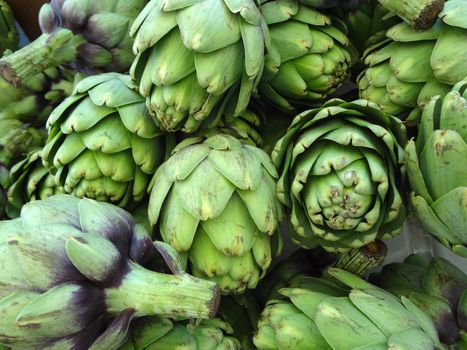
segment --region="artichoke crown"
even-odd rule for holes
[[[290,220],[294,228],[293,240],[309,248],[319,245],[332,252],[344,252],[352,248],[358,248],[371,242],[378,238],[386,239],[392,237],[400,232],[406,212],[402,195],[404,174],[402,167],[404,153],[402,147],[405,143],[405,128],[400,121],[384,113],[374,104],[364,100],[350,102],[335,99],[327,101],[321,108],[305,111],[295,118],[285,135],[277,142],[272,155],[274,163],[281,173],[276,191],[279,198],[289,209]]]
[[[133,50],[137,56],[130,73],[137,83],[141,94],[147,98],[148,107],[160,122],[163,128],[169,131],[181,129],[186,132],[193,132],[198,128],[202,121],[212,114],[221,113],[226,109],[235,115],[240,115],[247,107],[251,93],[256,86],[263,69],[265,48],[268,44],[268,32],[262,16],[253,0],[232,1],[228,0],[176,1],[170,0],[151,0],[135,21],[131,33],[135,40]],[[155,20],[159,25],[154,26]]]
[[[225,292],[233,291],[240,292],[247,288],[254,288],[259,280],[264,274],[271,261],[271,253],[270,238],[279,239],[275,233],[281,213],[274,191],[277,173],[268,155],[263,151],[253,146],[245,145],[230,135],[220,134],[205,139],[200,137],[186,139],[175,148],[172,155],[157,171],[151,183],[152,187],[149,204],[149,217],[152,224],[158,223],[164,241],[170,244],[179,252],[187,252],[193,274],[218,281]]]
[[[165,136],[156,125],[145,107],[144,98],[135,91],[129,76],[113,73],[108,73],[86,78],[76,85],[74,93],[55,109],[48,120],[49,137],[43,152],[44,163],[56,177],[57,183],[63,186],[67,193],[72,193],[80,197],[84,196],[115,203],[122,207],[130,206],[143,199],[151,176],[164,159],[170,136]]]

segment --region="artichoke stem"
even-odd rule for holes
[[[383,6],[403,19],[416,30],[425,30],[431,28],[435,22],[439,13],[441,12],[444,6],[445,0],[378,0]]]
[[[348,271],[360,277],[367,275],[370,270],[382,264],[387,254],[387,246],[381,241],[376,239],[376,241],[357,249],[353,249],[341,255],[336,262],[335,267]]]
[[[123,278],[119,285],[105,289],[107,309],[111,314],[117,314],[126,309],[134,309],[136,317],[157,315],[187,318],[212,318],[217,312],[220,300],[219,286],[213,282],[199,279],[185,273],[178,275],[163,274],[148,270],[130,261],[129,265],[130,270]]]
[[[11,54],[4,57],[0,60],[0,73],[4,78],[15,86],[19,86],[30,78],[46,69],[58,66],[67,62],[72,61],[77,57],[77,52],[78,46],[85,42],[81,36],[75,36],[69,29],[60,29],[51,33],[45,33],[38,37],[37,39],[21,49]]]

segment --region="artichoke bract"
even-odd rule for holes
[[[229,324],[219,319],[203,320],[197,325],[186,322],[173,322],[166,318],[154,317],[149,317],[136,320],[132,326],[130,333],[130,340],[121,347],[120,350],[135,350],[164,349],[168,350],[177,349],[204,350],[238,350],[243,349],[237,339],[231,336],[233,330]]]
[[[144,228],[134,223],[129,213],[113,205],[88,199],[80,199],[70,195],[57,195],[45,200],[34,201],[23,206],[20,218],[0,223],[0,343],[13,348],[32,349],[118,349],[126,340],[129,325],[134,318],[158,315],[165,317],[190,318],[210,318],[216,313],[219,300],[219,288],[215,283],[198,279],[183,272],[179,258],[175,251],[164,242],[153,242]],[[147,270],[140,265],[156,246],[175,275],[170,275]]]
[[[398,299],[391,294],[345,271],[331,268],[328,272],[337,280],[328,280],[310,277],[303,279],[299,288],[285,288],[280,290],[282,297],[270,300],[261,315],[258,325],[258,330],[253,340],[259,350],[307,350],[311,349],[332,350],[370,349],[375,350],[398,349],[425,350],[444,349],[438,338],[435,328],[430,318],[406,298]]]
[[[77,75],[71,71],[60,67],[45,69],[26,81],[21,87],[15,87],[0,77],[0,91],[3,91],[0,95],[0,119],[17,119],[37,127],[44,127],[48,117],[54,108],[73,92],[74,83],[81,79],[81,75]]]
[[[39,24],[43,33],[40,37],[16,52],[0,60],[0,70],[5,79],[16,85],[20,85],[36,74],[46,69],[64,64],[88,74],[108,71],[127,72],[133,61],[132,47],[133,41],[129,36],[130,28],[136,17],[146,4],[148,0],[107,0],[103,1],[83,0],[52,0],[42,6],[39,13]]]
[[[8,4],[5,0],[0,0],[0,55],[2,55],[5,50],[14,50],[18,44],[19,37],[15,25],[15,19],[12,11]]]
[[[463,349],[462,344],[467,345],[467,325],[465,321],[467,317],[467,275],[462,271],[444,258],[436,257],[429,259],[419,255],[411,255],[405,259],[403,263],[392,263],[383,267],[382,272],[371,275],[371,282],[399,297],[405,296],[432,318],[438,332],[439,338],[444,344],[451,345],[453,349]]]
[[[430,29],[422,32],[413,30],[407,23],[400,23],[389,29],[386,34],[389,39],[368,49],[364,61],[367,67],[358,78],[360,97],[379,104],[382,110],[389,114],[397,116],[411,124],[419,121],[423,107],[430,101],[433,96],[440,95],[444,96],[453,86],[467,75],[467,45],[459,45],[467,40],[467,23],[464,14],[467,9],[467,3],[463,0],[451,0],[446,2],[445,6],[439,17],[438,22]]]
[[[412,140],[406,146],[406,163],[409,182],[412,191],[410,197],[413,207],[424,228],[444,245],[460,255],[467,258],[467,92],[467,79],[460,82],[443,98],[439,96],[433,98],[424,109],[416,141]]]
[[[135,38],[134,51],[137,56],[130,72],[139,87],[140,93],[147,98],[148,107],[159,121],[164,129],[168,131],[182,130],[186,132],[194,132],[206,118],[213,114],[221,114],[226,110],[234,115],[240,115],[247,107],[251,93],[257,84],[264,65],[264,54],[267,43],[267,28],[254,0],[205,0],[199,1],[151,0],[135,21],[131,33]]]
[[[54,177],[43,164],[40,150],[34,150],[23,159],[11,167],[10,174],[10,178],[11,184],[8,188],[7,197],[8,195],[7,212],[9,217],[14,218],[19,216],[21,208],[25,203],[36,200],[44,200],[51,196],[65,193],[63,186],[57,185]]]
[[[272,154],[273,162],[281,173],[276,190],[279,200],[286,205],[293,228],[292,239],[308,249],[319,245],[331,252],[344,252],[352,248],[358,248],[377,239],[388,239],[400,233],[406,214],[406,210],[402,196],[404,175],[402,165],[404,159],[405,129],[401,121],[382,112],[376,104],[363,100],[348,102],[338,99],[331,99],[320,108],[304,111],[295,118],[285,135],[278,141]]]
[[[271,46],[265,60],[265,68],[258,87],[259,95],[284,110],[293,110],[297,104],[314,105],[319,105],[330,95],[336,91],[349,76],[352,57],[347,48],[349,41],[346,35],[345,24],[334,20],[329,16],[314,10],[294,0],[274,0],[262,2],[261,11],[269,28],[271,39]]]
[[[85,197],[113,203],[123,207],[130,207],[144,198],[151,177],[162,162],[170,145],[171,136],[166,136],[156,125],[147,111],[143,97],[136,92],[129,76],[116,73],[107,73],[86,78],[76,85],[74,94],[68,98],[53,111],[47,123],[49,130],[49,138],[42,152],[44,163],[56,177],[56,182],[64,187],[66,192],[81,197]]]
[[[158,224],[163,240],[188,258],[193,275],[219,282],[223,293],[241,293],[247,288],[255,288],[260,278],[262,278],[270,264],[273,253],[280,248],[280,236],[275,232],[282,214],[280,205],[274,193],[277,173],[268,155],[260,149],[249,145],[245,145],[230,135],[220,134],[206,139],[200,137],[186,139],[175,148],[171,157],[159,167],[151,182],[151,190],[149,204],[149,217],[151,224]]]

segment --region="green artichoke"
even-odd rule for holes
[[[0,89],[2,93],[0,96],[0,119],[17,119],[38,127],[44,127],[47,119],[54,108],[73,92],[74,82],[79,80],[81,76],[69,70],[58,67],[44,70],[26,81],[21,87],[16,88],[0,77]]]
[[[10,175],[11,183],[8,189],[8,198],[7,211],[10,218],[19,217],[21,208],[26,203],[36,200],[43,200],[53,195],[64,194],[65,192],[64,188],[56,184],[54,175],[50,174],[47,168],[43,165],[40,150],[35,150],[30,153],[23,159],[11,167]]]
[[[393,263],[385,266],[380,273],[371,275],[371,282],[399,297],[405,296],[432,318],[437,329],[440,340],[445,344],[451,345],[453,349],[462,349],[460,342],[467,346],[467,275],[462,271],[444,258],[436,257],[430,260],[420,255],[411,255],[401,263]]]
[[[257,332],[253,340],[259,350],[308,350],[312,349],[329,350],[341,350],[368,349],[375,350],[398,349],[423,350],[445,349],[440,343],[434,325],[428,316],[406,298],[399,299],[379,288],[347,272],[337,269],[329,269],[330,274],[345,286],[332,281],[310,277],[303,279],[300,288],[286,288],[281,290],[282,298],[270,300],[261,315]]]
[[[373,103],[363,100],[348,102],[337,99],[331,99],[320,108],[312,109],[300,114],[295,118],[284,137],[278,141],[272,154],[273,162],[281,173],[276,192],[281,202],[286,205],[293,228],[292,239],[306,248],[312,248],[320,245],[329,252],[344,252],[370,243],[377,239],[388,239],[400,233],[406,214],[406,210],[402,196],[403,190],[404,173],[401,167],[404,158],[405,128],[401,121],[384,113]]]
[[[273,0],[264,2],[260,7],[269,29],[271,38],[271,48],[266,56],[264,72],[258,86],[259,95],[280,108],[286,110],[293,110],[297,104],[314,105],[319,105],[330,95],[336,91],[349,76],[352,57],[348,50],[349,41],[346,35],[346,29],[344,24],[293,0]]]
[[[271,262],[271,258],[274,252],[280,250],[280,236],[275,234],[281,214],[281,208],[274,192],[277,173],[268,155],[260,149],[249,145],[243,145],[240,141],[229,135],[219,134],[206,139],[200,138],[190,138],[183,141],[174,149],[171,157],[159,167],[151,182],[151,190],[149,204],[149,217],[152,224],[158,223],[163,240],[189,259],[191,271],[194,275],[212,280],[219,283],[223,293],[241,293],[247,288],[255,288],[258,282],[264,275]]]
[[[140,93],[147,98],[148,107],[159,121],[164,129],[170,131],[182,130],[186,132],[194,132],[206,118],[213,114],[222,114],[226,109],[235,116],[240,115],[247,107],[251,93],[260,78],[264,63],[264,53],[267,42],[267,28],[254,0],[205,0],[199,1],[151,0],[135,21],[131,33],[135,38],[134,51],[137,56],[130,72],[139,87]]]
[[[391,38],[369,49],[364,59],[367,69],[361,73],[358,79],[360,97],[379,104],[383,111],[412,123],[419,120],[423,106],[427,104],[433,96],[439,95],[444,96],[453,86],[467,75],[467,45],[458,44],[467,42],[467,22],[464,14],[467,9],[467,2],[463,0],[449,0],[440,15],[437,23],[429,30],[421,32],[412,30],[407,23],[398,24],[388,30],[386,35]]]
[[[218,319],[207,320],[203,320],[198,324],[194,324],[186,322],[173,322],[165,318],[155,317],[149,317],[136,320],[134,323],[130,332],[130,340],[119,349],[122,350],[153,350],[151,349],[166,350],[182,349],[193,350],[238,350],[243,349],[238,340],[231,336],[233,331],[230,325]]]
[[[433,235],[443,244],[461,256],[467,257],[467,110],[467,79],[458,84],[443,98],[439,96],[432,99],[425,108],[422,115],[417,141],[411,140],[406,146],[406,163],[408,176],[412,192],[410,196],[411,202],[424,228]]]
[[[42,6],[39,13],[39,24],[43,33],[40,37],[16,52],[0,60],[0,70],[5,79],[16,85],[21,85],[31,77],[48,68],[66,64],[87,74],[107,71],[112,72],[127,72],[133,61],[132,47],[133,41],[129,36],[131,26],[136,17],[143,9],[148,0],[52,0]]]
[[[171,137],[163,134],[153,121],[145,106],[144,98],[135,91],[129,76],[116,73],[108,73],[86,78],[76,85],[74,93],[55,109],[48,120],[49,136],[47,143],[42,152],[44,163],[55,176],[57,183],[63,186],[66,192],[81,197],[86,197],[113,203],[123,207],[130,207],[144,198],[151,177],[164,159],[168,150]]]
[[[216,313],[219,300],[219,288],[215,283],[198,279],[183,272],[178,255],[170,246],[161,242],[152,243],[148,234],[142,226],[135,224],[129,214],[116,206],[88,199],[81,199],[68,195],[57,195],[45,200],[33,201],[22,207],[20,219],[0,222],[0,344],[17,349],[117,349],[125,342],[130,322],[135,318],[158,315],[165,317],[188,318],[209,318]],[[175,275],[164,274],[145,269],[139,263],[155,245]]]
[[[13,50],[17,47],[19,38],[15,25],[15,19],[12,11],[8,3],[4,0],[0,0],[0,55],[2,55],[5,50]]]

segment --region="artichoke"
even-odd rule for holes
[[[126,72],[130,67],[134,58],[131,47],[133,42],[129,36],[129,31],[134,20],[146,4],[148,0],[106,0],[102,1],[84,0],[52,0],[42,6],[39,13],[39,24],[43,33],[34,41],[13,54],[0,59],[0,70],[5,79],[11,82],[15,85],[19,85],[45,69],[65,64],[88,74],[108,71],[119,72]]]
[[[86,197],[112,203],[122,207],[130,207],[144,198],[151,177],[164,159],[169,146],[170,136],[165,136],[153,121],[145,106],[144,99],[135,91],[129,76],[116,73],[107,73],[86,78],[76,85],[74,93],[55,109],[48,120],[49,137],[42,153],[44,163],[55,176],[57,184],[62,185],[66,192],[81,197]]]
[[[34,76],[18,88],[14,87],[0,77],[0,89],[2,93],[0,96],[0,119],[17,119],[37,127],[44,127],[47,119],[54,108],[72,93],[74,84],[82,77],[68,70],[59,67],[57,68],[50,68],[43,71]]]
[[[447,247],[462,256],[467,257],[467,110],[467,79],[457,84],[444,98],[438,96],[433,98],[424,109],[417,139],[409,142],[406,148],[406,166],[411,189],[410,199],[416,213],[425,229]]]
[[[467,325],[465,321],[467,317],[467,275],[458,268],[444,258],[436,257],[430,260],[420,255],[411,255],[401,263],[393,263],[385,266],[380,273],[371,275],[371,282],[399,297],[405,296],[432,318],[437,329],[440,340],[445,344],[455,347],[458,342],[464,341],[464,347],[467,343]],[[457,348],[461,350],[461,345]]]
[[[187,138],[173,150],[171,157],[159,167],[151,182],[151,190],[149,204],[149,218],[152,225],[158,223],[163,240],[189,259],[191,271],[194,275],[218,282],[223,293],[241,293],[247,288],[255,288],[258,282],[264,275],[271,262],[272,254],[280,248],[280,236],[275,234],[281,214],[281,208],[274,192],[277,173],[268,155],[258,148],[243,144],[233,137],[225,134],[220,134],[207,138]]]
[[[389,29],[386,34],[389,39],[369,49],[364,60],[367,67],[358,78],[360,97],[379,104],[384,112],[397,116],[409,123],[413,123],[419,120],[423,106],[427,104],[433,96],[439,95],[444,96],[453,86],[467,75],[467,45],[458,44],[467,42],[467,23],[464,14],[467,9],[467,2],[463,0],[449,0],[439,16],[438,22],[429,30],[421,32],[412,30],[407,23],[400,23]]]
[[[135,321],[130,332],[130,339],[119,350],[137,350],[164,349],[169,350],[178,349],[201,350],[238,350],[243,349],[238,340],[230,335],[233,331],[230,325],[220,319],[202,320],[198,325],[186,322],[171,322],[169,319],[157,317],[148,317],[139,319]]]
[[[331,99],[320,108],[308,110],[298,115],[291,124],[286,134],[278,141],[272,154],[273,162],[281,173],[276,190],[279,199],[288,209],[290,221],[294,229],[292,239],[308,249],[320,245],[329,252],[344,252],[370,243],[377,239],[388,239],[400,233],[406,212],[402,196],[404,173],[402,167],[405,141],[405,128],[401,121],[384,113],[373,103],[363,100],[348,102],[337,99]]]
[[[12,11],[8,4],[5,0],[0,0],[0,55],[2,55],[5,50],[13,50],[17,47],[19,38],[15,25],[15,19]]]
[[[113,205],[67,195],[57,195],[45,200],[34,201],[23,206],[20,218],[0,223],[0,344],[17,349],[117,349],[125,342],[129,325],[133,318],[159,315],[165,317],[190,318],[194,317],[207,318],[215,314],[219,300],[219,288],[213,282],[200,280],[182,272],[179,258],[173,249],[162,241],[154,243],[175,275],[163,274],[145,269],[139,263],[154,247],[148,234],[142,226],[136,225],[128,213]]]
[[[322,350],[385,349],[406,349],[415,350],[444,349],[440,343],[434,326],[430,318],[406,298],[399,299],[379,288],[347,272],[337,269],[330,269],[329,273],[346,287],[331,281],[310,277],[303,279],[300,288],[286,288],[281,290],[282,298],[270,300],[261,315],[257,332],[253,340],[259,350],[303,350],[318,349]]]
[[[267,42],[267,28],[254,0],[207,0],[197,1],[151,0],[135,21],[131,33],[135,38],[134,51],[137,56],[130,72],[139,87],[140,93],[147,98],[147,105],[166,131],[182,130],[186,132],[194,132],[206,118],[213,114],[222,114],[226,110],[236,116],[241,114],[247,107],[251,93],[257,84],[264,65],[264,53]]]
[[[286,110],[293,110],[297,104],[314,105],[319,105],[330,95],[336,91],[349,76],[352,57],[348,50],[349,41],[346,35],[346,29],[344,24],[293,0],[273,0],[265,1],[260,7],[269,29],[271,38],[271,48],[266,57],[264,72],[258,86],[259,95],[280,108]]]
[[[40,150],[35,150],[30,153],[23,159],[11,167],[10,176],[11,184],[8,189],[8,199],[7,210],[9,218],[14,218],[19,216],[21,208],[25,203],[36,200],[43,200],[53,195],[66,193],[64,188],[56,184],[54,175],[50,174],[47,168],[43,165]]]

